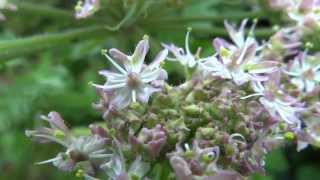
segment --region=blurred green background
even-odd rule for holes
[[[17,11],[0,10],[6,15],[7,20],[0,23],[0,179],[30,179],[34,180],[69,179],[76,179],[74,175],[60,172],[50,165],[37,166],[33,163],[51,158],[59,151],[59,147],[52,145],[46,146],[33,143],[24,135],[24,130],[34,128],[41,123],[39,116],[53,110],[60,112],[69,126],[76,127],[86,126],[92,122],[101,121],[100,115],[91,108],[91,103],[96,100],[95,90],[90,86],[88,82],[104,82],[96,72],[108,66],[106,59],[100,53],[100,49],[115,47],[129,53],[133,51],[135,44],[145,33],[151,37],[151,52],[148,59],[150,60],[160,48],[160,42],[173,42],[180,46],[184,46],[184,39],[187,27],[193,27],[191,42],[194,53],[198,46],[202,46],[202,55],[213,53],[211,41],[214,37],[227,35],[223,28],[223,20],[227,19],[233,22],[238,22],[245,17],[259,19],[256,35],[258,39],[263,40],[273,33],[272,26],[282,23],[279,13],[271,12],[266,9],[264,1],[244,0],[233,0],[229,1],[221,0],[146,0],[139,4],[140,11],[135,11],[131,17],[116,31],[106,30],[105,25],[111,26],[116,24],[132,10],[132,0],[102,0],[102,8],[96,15],[85,20],[76,20],[73,16],[73,10],[77,0],[12,0],[18,7]],[[266,161],[267,176],[256,175],[252,179],[286,179],[309,180],[320,179],[320,151],[311,147],[297,154],[294,146],[287,148],[275,151],[269,155]],[[183,81],[181,69],[177,63],[167,63],[165,67],[169,71],[170,83],[177,84]]]

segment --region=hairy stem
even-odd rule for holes
[[[30,37],[10,40],[0,41],[0,57],[1,59],[17,56],[23,53],[29,53],[34,51],[51,47],[59,45],[65,45],[79,39],[83,40],[86,39],[98,37],[105,36],[107,32],[103,26],[94,26],[90,27],[87,27],[70,30],[58,33],[46,34],[41,35],[37,35]]]

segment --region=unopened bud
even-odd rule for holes
[[[295,139],[295,134],[294,133],[289,131],[289,132],[284,133],[284,138],[287,140],[291,141]]]
[[[192,105],[190,105],[183,108],[183,109],[186,114],[187,115],[191,117],[198,117],[201,113],[202,109],[198,106],[194,104]]]

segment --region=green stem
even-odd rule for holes
[[[32,3],[24,2],[14,2],[14,4],[18,7],[18,11],[11,14],[16,15],[24,15],[29,16],[27,15],[33,16],[49,18],[56,19],[60,21],[65,21],[65,20],[69,21],[73,23],[77,23],[79,24],[89,22],[101,22],[106,20],[96,17],[92,17],[84,19],[79,20],[74,17],[74,11],[72,10],[66,10],[53,7],[41,4]]]
[[[106,35],[106,31],[103,26],[94,26],[92,27],[87,27],[70,30],[64,32],[56,33],[49,34],[37,35],[30,37],[18,39],[10,40],[0,41],[0,58],[4,59],[7,58],[17,56],[22,54],[29,53],[34,51],[51,47],[59,45],[65,45],[74,41],[78,39],[82,40],[92,38],[104,36]]]
[[[188,65],[184,65],[184,72],[186,81],[187,81],[191,79],[191,75]]]
[[[42,16],[48,17],[61,18],[74,19],[73,13],[69,12],[70,11],[63,10],[56,8],[44,5],[40,5],[35,3],[22,2],[18,1],[13,3],[18,7],[18,12],[16,13],[20,14],[22,12],[28,14]]]
[[[138,5],[137,2],[133,4],[129,11],[126,15],[117,25],[113,26],[105,26],[105,28],[111,31],[116,31],[118,30],[126,23],[132,18],[137,10]]]

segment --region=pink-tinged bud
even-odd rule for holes
[[[222,170],[220,170],[212,176],[206,176],[202,179],[205,180],[241,180],[242,178],[240,174],[234,171]]]
[[[26,135],[31,138],[35,141],[40,143],[44,143],[55,142],[60,144],[66,146],[67,141],[69,140],[70,133],[68,128],[65,124],[63,119],[62,118],[59,113],[53,111],[48,114],[48,116],[41,116],[42,119],[48,122],[49,122],[50,128],[46,127],[42,127],[38,128],[35,130],[26,130]]]
[[[89,126],[89,127],[91,131],[91,132],[93,135],[97,135],[103,138],[107,138],[108,136],[108,134],[106,130],[100,126],[92,124]]]
[[[145,145],[148,149],[152,157],[157,157],[159,154],[162,148],[165,144],[167,140],[167,137],[165,129],[159,124],[157,126],[152,129],[143,128],[138,138],[139,142]]]
[[[68,133],[69,131],[68,127],[66,126],[64,121],[60,115],[60,114],[54,111],[53,111],[48,114],[48,118],[45,117],[43,118],[49,122],[51,127],[54,129],[58,129],[64,132],[64,133]]]
[[[192,173],[189,167],[187,162],[182,158],[178,156],[172,156],[170,159],[170,163],[172,167],[174,170],[177,180],[192,180]]]
[[[275,10],[285,10],[291,6],[292,4],[291,0],[268,0],[268,3],[271,8]]]
[[[303,13],[308,13],[306,12],[312,11],[312,10],[314,7],[314,1],[316,0],[302,0],[299,6],[299,11]]]
[[[116,177],[115,180],[130,180],[130,179],[127,173],[122,173]]]
[[[307,27],[311,29],[313,29],[317,27],[318,26],[318,22],[317,18],[313,15],[306,15],[304,18],[303,24]]]

